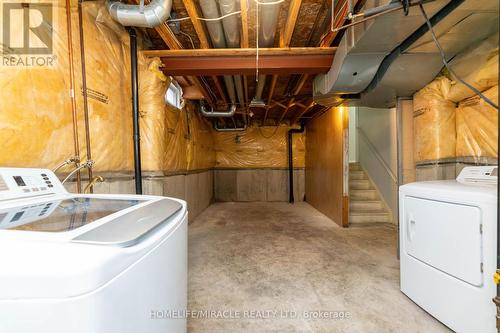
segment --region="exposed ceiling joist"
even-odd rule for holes
[[[302,0],[291,0],[288,11],[287,19],[285,23],[285,26],[280,35],[280,48],[285,48],[289,47],[295,26],[297,18],[299,13]],[[278,80],[278,75],[274,74],[272,78],[270,91],[269,92],[267,105],[263,121],[264,125],[266,121],[268,116],[269,110],[274,93],[277,80]]]
[[[155,29],[167,46],[172,50],[179,50],[183,49],[183,45],[179,41],[166,22],[164,23],[155,28]],[[201,83],[199,79],[195,77],[190,76],[186,78],[201,92],[201,93],[205,98],[210,105],[214,105],[214,101],[212,97],[208,92],[205,86]],[[132,0],[130,1],[136,4],[139,4],[139,0]],[[145,3],[150,3],[146,0]],[[196,95],[195,93],[192,95]]]
[[[248,48],[249,46],[249,41],[248,20],[248,13],[247,0],[241,0],[240,3],[241,27],[242,25],[241,38],[241,48]]]
[[[299,94],[303,87],[309,76],[310,75],[304,74],[306,75],[302,75],[297,85],[292,93],[292,97],[289,101],[287,106],[280,117],[278,121],[278,125],[284,119],[287,113],[292,106],[294,101],[296,97],[295,96]]]
[[[301,117],[314,107],[315,103],[316,102],[312,101],[304,108],[292,119],[291,124],[293,124],[297,122]]]
[[[265,125],[268,115],[271,104],[275,89],[278,78],[278,75],[273,75],[269,92],[268,100],[266,109],[262,124]]]
[[[281,34],[280,35],[280,47],[289,47],[290,43],[296,23],[297,18],[299,13],[302,0],[291,0],[288,11],[288,14],[286,22]]]
[[[210,44],[207,37],[203,26],[200,20],[198,20],[198,12],[194,0],[183,0],[183,3],[190,18],[197,35],[200,42],[200,47],[203,49],[210,48]]]
[[[240,0],[241,31],[241,35],[240,48],[249,48],[249,41],[248,18],[248,11],[247,0]],[[249,104],[248,103],[248,80],[246,75],[243,78],[244,91],[245,101],[245,105]]]

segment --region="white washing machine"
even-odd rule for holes
[[[400,187],[400,239],[401,291],[421,307],[454,331],[462,333],[496,333],[495,323],[496,308],[492,300],[496,295],[496,286],[493,280],[493,276],[496,270],[497,248],[497,179],[498,169],[494,167],[465,167],[455,181],[435,181],[411,183]]]
[[[0,168],[0,332],[33,333],[133,333],[186,332],[186,320],[181,314],[187,307],[187,216],[186,203],[180,200],[154,196],[124,195],[82,195],[68,193],[54,174],[50,170],[34,169]]]

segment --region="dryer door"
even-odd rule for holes
[[[477,207],[410,197],[404,197],[404,225],[402,229],[404,233],[404,249],[407,254],[422,262],[456,278],[460,279],[475,286],[483,285],[482,261],[481,210]]]

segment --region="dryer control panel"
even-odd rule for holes
[[[457,181],[464,184],[469,184],[496,185],[498,180],[498,166],[475,166],[471,167],[466,167],[462,170],[457,178]]]
[[[49,194],[63,193],[67,193],[67,192],[57,177],[51,170],[45,169],[17,168],[0,168],[0,201],[12,199],[32,197]]]

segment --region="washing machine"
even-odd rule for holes
[[[187,305],[187,204],[181,200],[156,196],[79,194],[68,193],[58,179],[50,170],[38,169],[0,168],[0,332],[31,333],[91,333],[186,332],[186,318],[182,315]]]
[[[496,270],[497,248],[497,182],[498,168],[494,166],[464,168],[456,180],[417,182],[401,186],[399,195],[400,205],[400,267],[401,291],[422,308],[454,331],[462,333],[496,333],[495,321],[496,308],[492,300],[496,295],[496,286],[493,280],[493,276]]]

